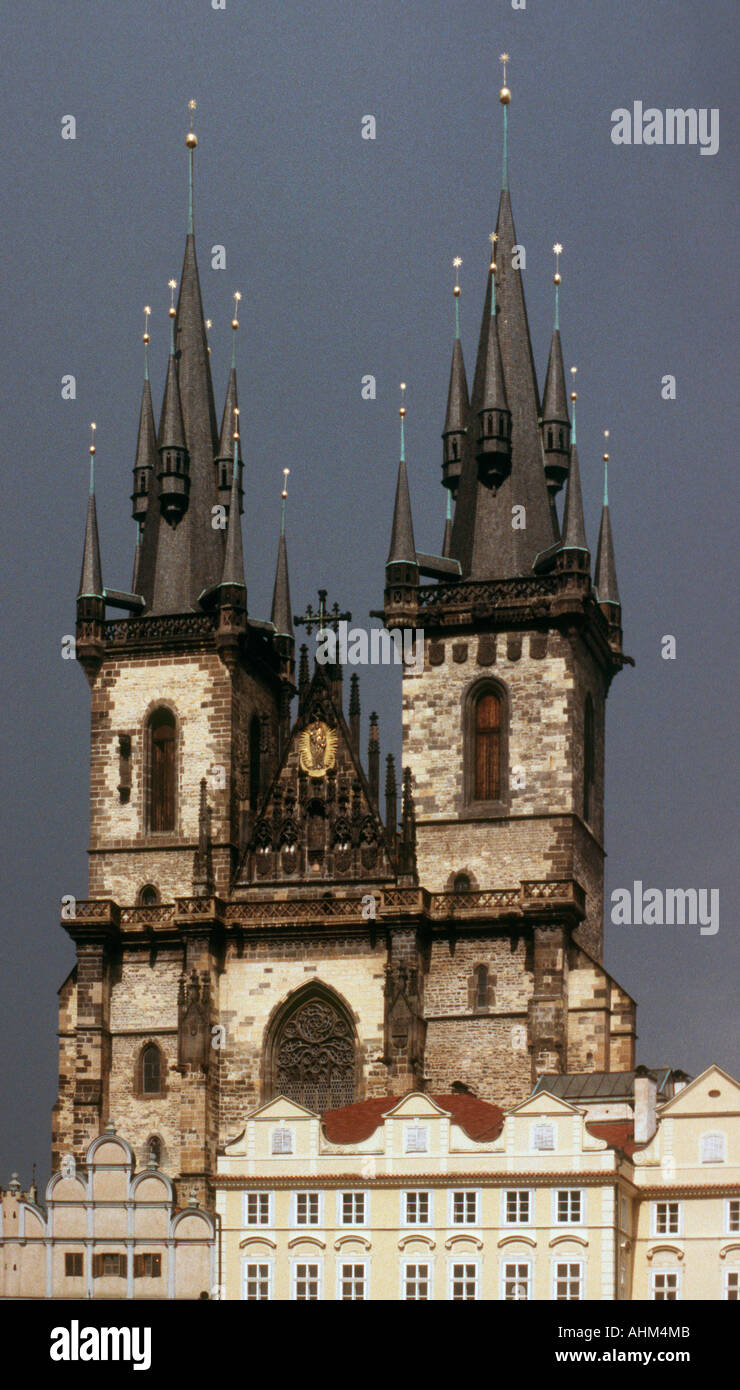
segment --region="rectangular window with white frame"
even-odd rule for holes
[[[653,1270],[651,1274],[651,1300],[656,1301],[678,1301],[680,1297],[680,1271]]]
[[[250,1226],[272,1226],[272,1193],[263,1191],[258,1192],[246,1191],[243,1198],[244,1212],[243,1216],[244,1224]]]
[[[740,1301],[740,1270],[736,1269],[726,1269],[724,1277],[724,1299],[728,1301]]]
[[[365,1191],[351,1190],[338,1192],[338,1210],[337,1217],[339,1226],[363,1226],[367,1224],[369,1217],[369,1197]]]
[[[429,1191],[419,1190],[410,1190],[401,1194],[401,1224],[408,1226],[424,1226],[432,1223],[432,1195]]]
[[[682,1204],[677,1201],[658,1201],[651,1204],[651,1232],[652,1236],[665,1235],[682,1235]]]
[[[450,1261],[448,1274],[449,1288],[448,1296],[450,1301],[476,1301],[479,1297],[480,1266],[478,1260],[470,1260],[460,1261]]]
[[[450,1225],[479,1225],[480,1194],[477,1190],[455,1190],[450,1193]]]
[[[317,1226],[321,1225],[322,1194],[316,1190],[306,1192],[295,1192],[293,1200],[293,1224],[297,1226]]]
[[[406,1125],[404,1134],[405,1150],[406,1154],[417,1153],[426,1154],[428,1151],[428,1127],[424,1125]]]
[[[553,1301],[581,1301],[584,1296],[583,1288],[584,1270],[583,1261],[559,1261],[554,1261],[553,1274]]]
[[[532,1265],[530,1260],[507,1260],[502,1262],[502,1282],[501,1295],[502,1301],[529,1301],[532,1297]]]
[[[502,1203],[503,1207],[502,1216],[503,1224],[510,1225],[528,1225],[532,1223],[534,1214],[534,1193],[529,1189],[504,1189],[502,1195]]]
[[[270,1261],[264,1262],[245,1261],[243,1269],[243,1299],[247,1301],[270,1301],[272,1294],[272,1265]]]
[[[559,1225],[565,1225],[582,1224],[584,1219],[584,1195],[581,1189],[575,1188],[566,1188],[564,1189],[555,1189],[553,1193],[553,1223]]]
[[[338,1288],[337,1297],[339,1301],[366,1301],[368,1297],[368,1267],[365,1261],[353,1261],[349,1262],[341,1262],[338,1267]]]
[[[432,1273],[430,1263],[426,1262],[403,1262],[401,1277],[401,1297],[403,1301],[429,1301],[432,1296]]]
[[[725,1228],[727,1234],[740,1234],[740,1199],[732,1198],[726,1200],[725,1207]]]
[[[292,1263],[292,1296],[294,1301],[317,1301],[321,1299],[321,1263],[317,1261],[308,1262],[297,1260]]]

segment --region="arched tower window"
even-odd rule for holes
[[[135,1092],[142,1097],[158,1097],[164,1095],[164,1060],[159,1047],[155,1043],[151,1042],[145,1045],[141,1051],[137,1062]]]
[[[594,732],[594,709],[591,695],[587,693],[584,711],[583,783],[583,816],[585,821],[590,821],[593,809],[593,790],[595,771]]]
[[[474,800],[479,801],[497,801],[501,799],[501,700],[495,692],[484,692],[477,699],[475,705],[475,754],[474,773],[475,783]]]
[[[249,732],[249,804],[251,810],[256,811],[259,801],[261,769],[260,765],[261,751],[261,728],[259,716],[255,713],[250,721]]]
[[[156,886],[150,884],[146,884],[139,890],[138,899],[139,905],[147,907],[156,906],[159,902],[159,894]]]
[[[149,829],[153,831],[170,831],[175,829],[176,803],[176,725],[174,715],[167,708],[158,708],[152,715],[148,724],[150,781],[149,792]]]
[[[290,1000],[273,1023],[265,1050],[264,1086],[266,1099],[282,1094],[316,1112],[352,1104],[356,1098],[357,1070],[357,1054],[354,1025],[347,1009],[333,992],[308,987]]]

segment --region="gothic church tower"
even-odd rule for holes
[[[543,1071],[628,1069],[633,1065],[634,1004],[602,967],[604,706],[610,681],[625,661],[609,514],[605,507],[593,581],[557,329],[540,407],[507,188],[501,195],[494,269],[489,273],[475,376],[469,397],[460,339],[455,340],[444,442],[443,479],[451,499],[442,557],[416,552],[403,447],[385,587],[385,624],[424,629],[424,670],[404,670],[401,808],[393,759],[389,755],[381,800],[379,723],[371,714],[364,762],[358,678],[345,698],[342,664],[310,664],[303,645],[296,679],[294,622],[319,635],[342,617],[324,601],[297,620],[291,612],[284,497],[270,621],[249,612],[245,568],[266,560],[251,531],[242,543],[242,473],[235,355],[218,429],[196,256],[192,206],[194,134],[189,132],[190,217],[158,426],[149,383],[148,334],[132,497],[138,537],[131,593],[103,585],[92,473],[77,610],[76,650],[91,687],[90,896],[63,909],[78,961],[60,990],[60,1080],[53,1124],[53,1162],[83,1152],[111,1118],[145,1164],[151,1150],[178,1185],[178,1199],[211,1202],[217,1150],[242,1130],[247,1112],[281,1092],[319,1113],[373,1096],[465,1088],[505,1106],[522,1100]],[[554,497],[564,481],[567,489],[562,529]]]

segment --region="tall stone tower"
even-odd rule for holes
[[[485,295],[472,392],[468,388],[457,320],[443,438],[443,482],[451,500],[441,560],[415,552],[405,461],[401,465],[386,580],[385,625],[424,630],[424,672],[406,668],[403,681],[403,760],[415,787],[418,880],[433,894],[466,892],[449,900],[466,924],[454,953],[442,942],[432,948],[426,996],[426,1072],[441,1084],[468,1058],[467,1074],[504,1076],[508,1067],[526,1073],[632,1066],[632,1003],[602,972],[591,1000],[608,999],[608,1013],[597,1019],[575,994],[587,958],[594,968],[602,961],[605,704],[611,680],[628,659],[622,652],[621,615],[606,494],[593,581],[584,523],[574,416],[572,432],[565,384],[557,305],[560,275],[556,268],[556,314],[542,403],[535,373],[503,146],[504,176]],[[484,1020],[472,1002],[467,1015],[459,1001],[477,996],[476,973],[494,983],[495,1010]],[[487,910],[509,891],[517,907],[505,929],[484,926]],[[512,1055],[511,1037],[523,1037],[508,1019],[526,1018],[526,1047]],[[562,529],[554,499],[566,484]],[[503,88],[504,119],[510,95]]]
[[[633,1065],[634,1004],[602,967],[604,706],[610,681],[622,664],[620,608],[606,505],[592,582],[557,326],[540,408],[508,191],[503,191],[471,398],[459,338],[455,340],[444,441],[443,477],[450,503],[442,557],[416,552],[403,440],[384,596],[386,627],[424,629],[424,667],[404,669],[401,812],[393,758],[387,757],[382,810],[378,722],[372,714],[363,767],[359,682],[352,675],[346,716],[343,670],[338,651],[311,666],[303,645],[296,680],[294,621],[323,640],[343,616],[324,601],[297,620],[291,612],[284,496],[270,621],[249,613],[241,524],[242,488],[235,352],[218,430],[192,225],[194,135],[188,134],[191,201],[178,301],[170,308],[170,349],[158,429],[149,386],[148,331],[132,500],[138,535],[131,593],[103,586],[92,469],[77,612],[76,650],[91,687],[90,897],[64,905],[63,923],[76,945],[77,963],[60,990],[60,1082],[53,1124],[53,1161],[83,1152],[111,1118],[146,1163],[151,1149],[178,1185],[178,1199],[210,1202],[217,1150],[242,1130],[247,1111],[283,1092],[316,1112],[413,1088],[466,1089],[505,1105],[523,1100],[542,1071],[628,1069]],[[249,529],[245,563],[265,564],[264,547]],[[561,529],[554,496],[566,479],[567,492]]]

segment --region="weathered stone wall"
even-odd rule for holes
[[[412,769],[417,820],[417,850],[420,882],[435,892],[450,887],[455,874],[464,870],[478,888],[516,887],[522,879],[577,877],[586,891],[586,918],[579,937],[597,956],[601,954],[603,907],[603,857],[600,841],[603,823],[604,705],[602,676],[581,644],[553,631],[486,634],[440,634],[425,637],[425,664],[423,674],[403,673],[403,762]],[[503,811],[488,815],[465,803],[464,711],[466,698],[478,679],[496,678],[509,694],[508,761],[511,782]],[[594,810],[589,830],[583,825],[583,728],[586,693],[590,692],[594,706],[595,775],[592,798]]]
[[[193,854],[198,836],[198,818],[201,777],[208,777],[208,802],[212,809],[213,866],[218,892],[227,893],[237,845],[239,794],[243,789],[249,721],[253,713],[268,715],[273,747],[277,737],[277,712],[272,694],[253,676],[238,666],[233,681],[215,650],[204,649],[180,655],[115,657],[105,661],[93,687],[91,721],[91,827],[90,896],[111,896],[123,904],[132,903],[143,884],[154,883],[164,901],[192,893]],[[175,832],[151,833],[146,822],[148,779],[146,727],[149,716],[159,703],[171,709],[177,721],[177,822]],[[119,793],[119,735],[131,739],[131,787],[128,802],[122,802]]]

